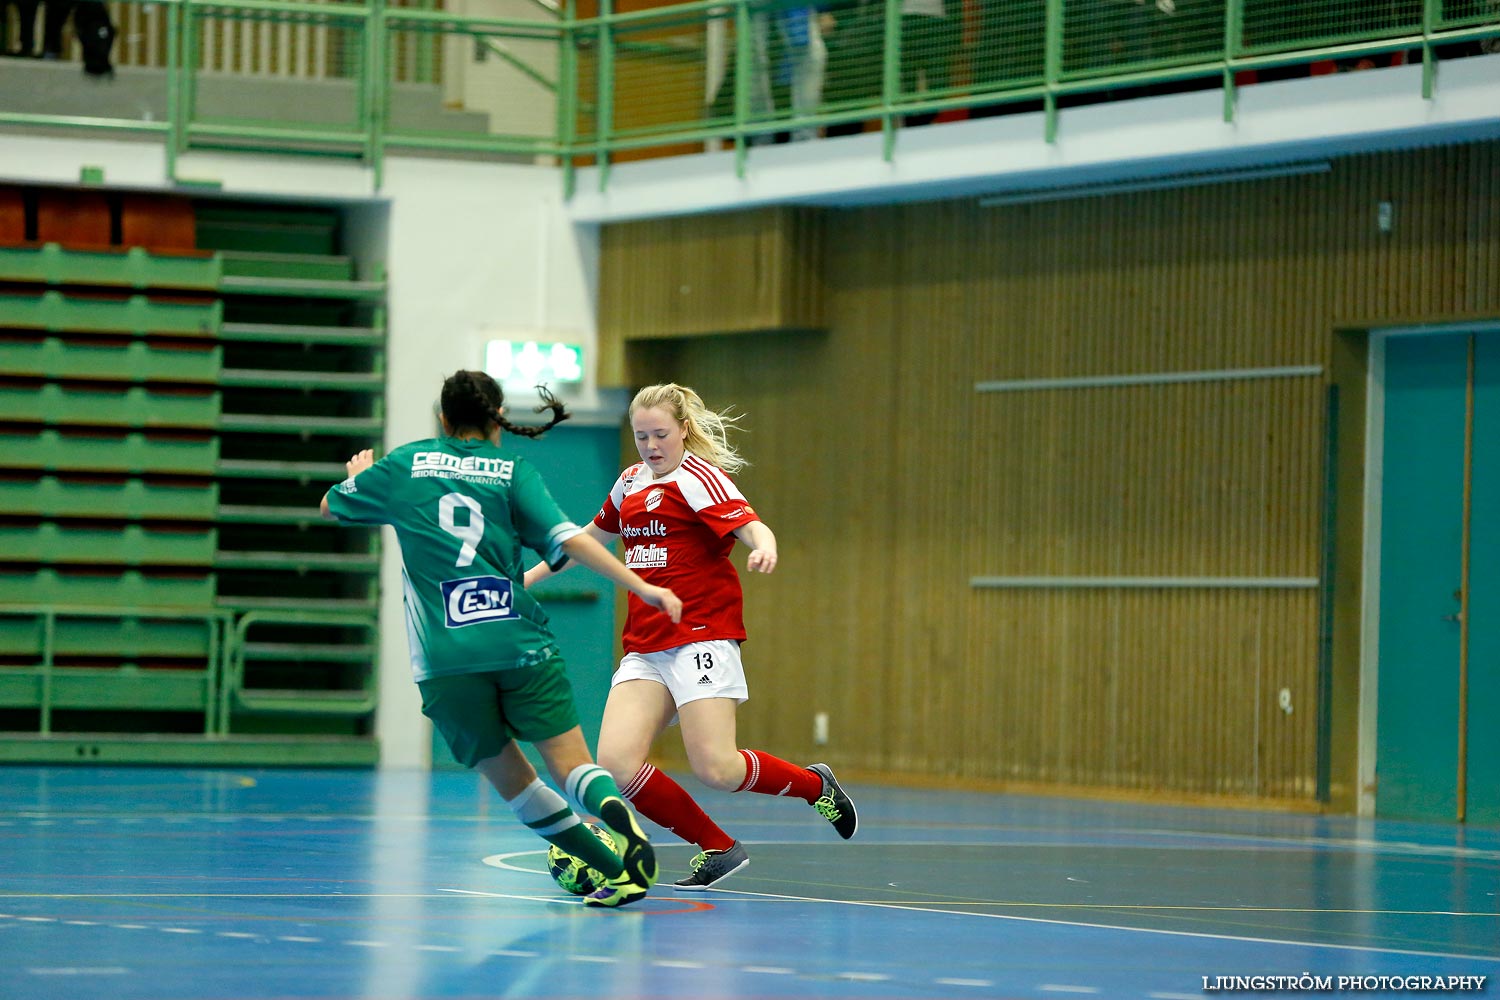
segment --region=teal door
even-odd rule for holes
[[[1392,337],[1386,342],[1376,771],[1376,806],[1379,816],[1484,823],[1500,823],[1500,544],[1500,360],[1500,336],[1464,335]]]
[[[549,622],[567,664],[579,710],[584,737],[594,751],[611,676],[616,664],[615,594],[613,586],[588,569],[576,567],[539,585],[536,591],[549,616]],[[564,423],[537,441],[507,434],[503,443],[536,465],[563,511],[581,526],[589,522],[597,512],[621,468],[621,431],[617,425],[593,426]],[[460,769],[439,734],[434,733],[432,757],[434,770]],[[545,778],[546,774],[538,757],[528,747],[528,755]]]
[[[1470,568],[1470,619],[1467,679],[1466,819],[1475,824],[1500,825],[1500,331],[1475,337],[1472,533]]]

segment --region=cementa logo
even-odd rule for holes
[[[517,617],[513,601],[513,584],[511,580],[492,576],[482,576],[441,582],[447,627],[454,628],[483,622],[508,619]]]

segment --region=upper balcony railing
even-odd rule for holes
[[[161,134],[167,146],[169,173],[184,150],[230,148],[358,157],[379,172],[387,151],[417,149],[520,157],[561,164],[570,185],[576,166],[732,146],[741,169],[756,143],[877,130],[890,157],[900,130],[937,119],[1041,111],[1045,141],[1055,139],[1060,109],[1080,103],[1182,89],[1222,89],[1226,121],[1233,118],[1237,88],[1260,80],[1420,61],[1424,96],[1432,96],[1439,59],[1500,50],[1500,0],[838,0],[819,9],[776,0],[704,0],[650,7],[652,0],[480,0],[486,13],[458,15],[439,8],[443,0],[324,0],[117,0],[109,6],[119,34],[112,53],[116,72],[107,85],[82,79],[78,42],[64,33],[56,60],[0,60],[0,127],[101,129]]]

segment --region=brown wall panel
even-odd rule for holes
[[[1328,174],[991,209],[966,201],[825,212],[819,253],[808,258],[822,290],[826,333],[685,338],[626,346],[623,373],[632,384],[674,378],[746,413],[742,448],[755,464],[737,478],[782,543],[777,574],[746,580],[752,700],[742,709],[741,740],[787,756],[891,774],[1309,802],[1316,792],[1320,597],[1318,588],[974,589],[971,576],[1167,576],[1315,578],[1322,574],[1326,411],[1337,329],[1500,314],[1500,145],[1482,144],[1337,160]],[[601,324],[617,345],[648,330],[708,331],[751,328],[765,308],[745,249],[779,231],[772,211],[637,223],[605,231]],[[1333,801],[1350,802],[1358,665],[1349,609],[1357,606],[1358,568],[1336,567]],[[978,393],[977,381],[1318,365],[1322,376]],[[1358,473],[1342,466],[1338,534],[1345,557],[1358,522]],[[662,267],[715,289],[689,313],[663,297]],[[830,746],[812,745],[813,712],[831,713]],[[1395,231],[1377,232],[1376,205],[1393,201]]]
[[[802,209],[774,208],[755,212],[628,223],[608,227],[603,234],[603,253],[612,259],[632,261],[628,270],[609,270],[601,275],[600,302],[606,336],[617,341],[779,329],[812,329],[822,326],[825,317],[821,276],[821,226],[815,214]]]

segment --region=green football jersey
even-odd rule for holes
[[[328,491],[328,508],[341,522],[394,527],[400,544],[408,637],[415,679],[528,665],[540,659],[553,640],[545,612],[524,587],[523,547],[536,551],[555,569],[566,559],[561,544],[581,531],[558,507],[537,470],[526,459],[486,441],[446,437],[411,443],[398,448],[366,470]]]

